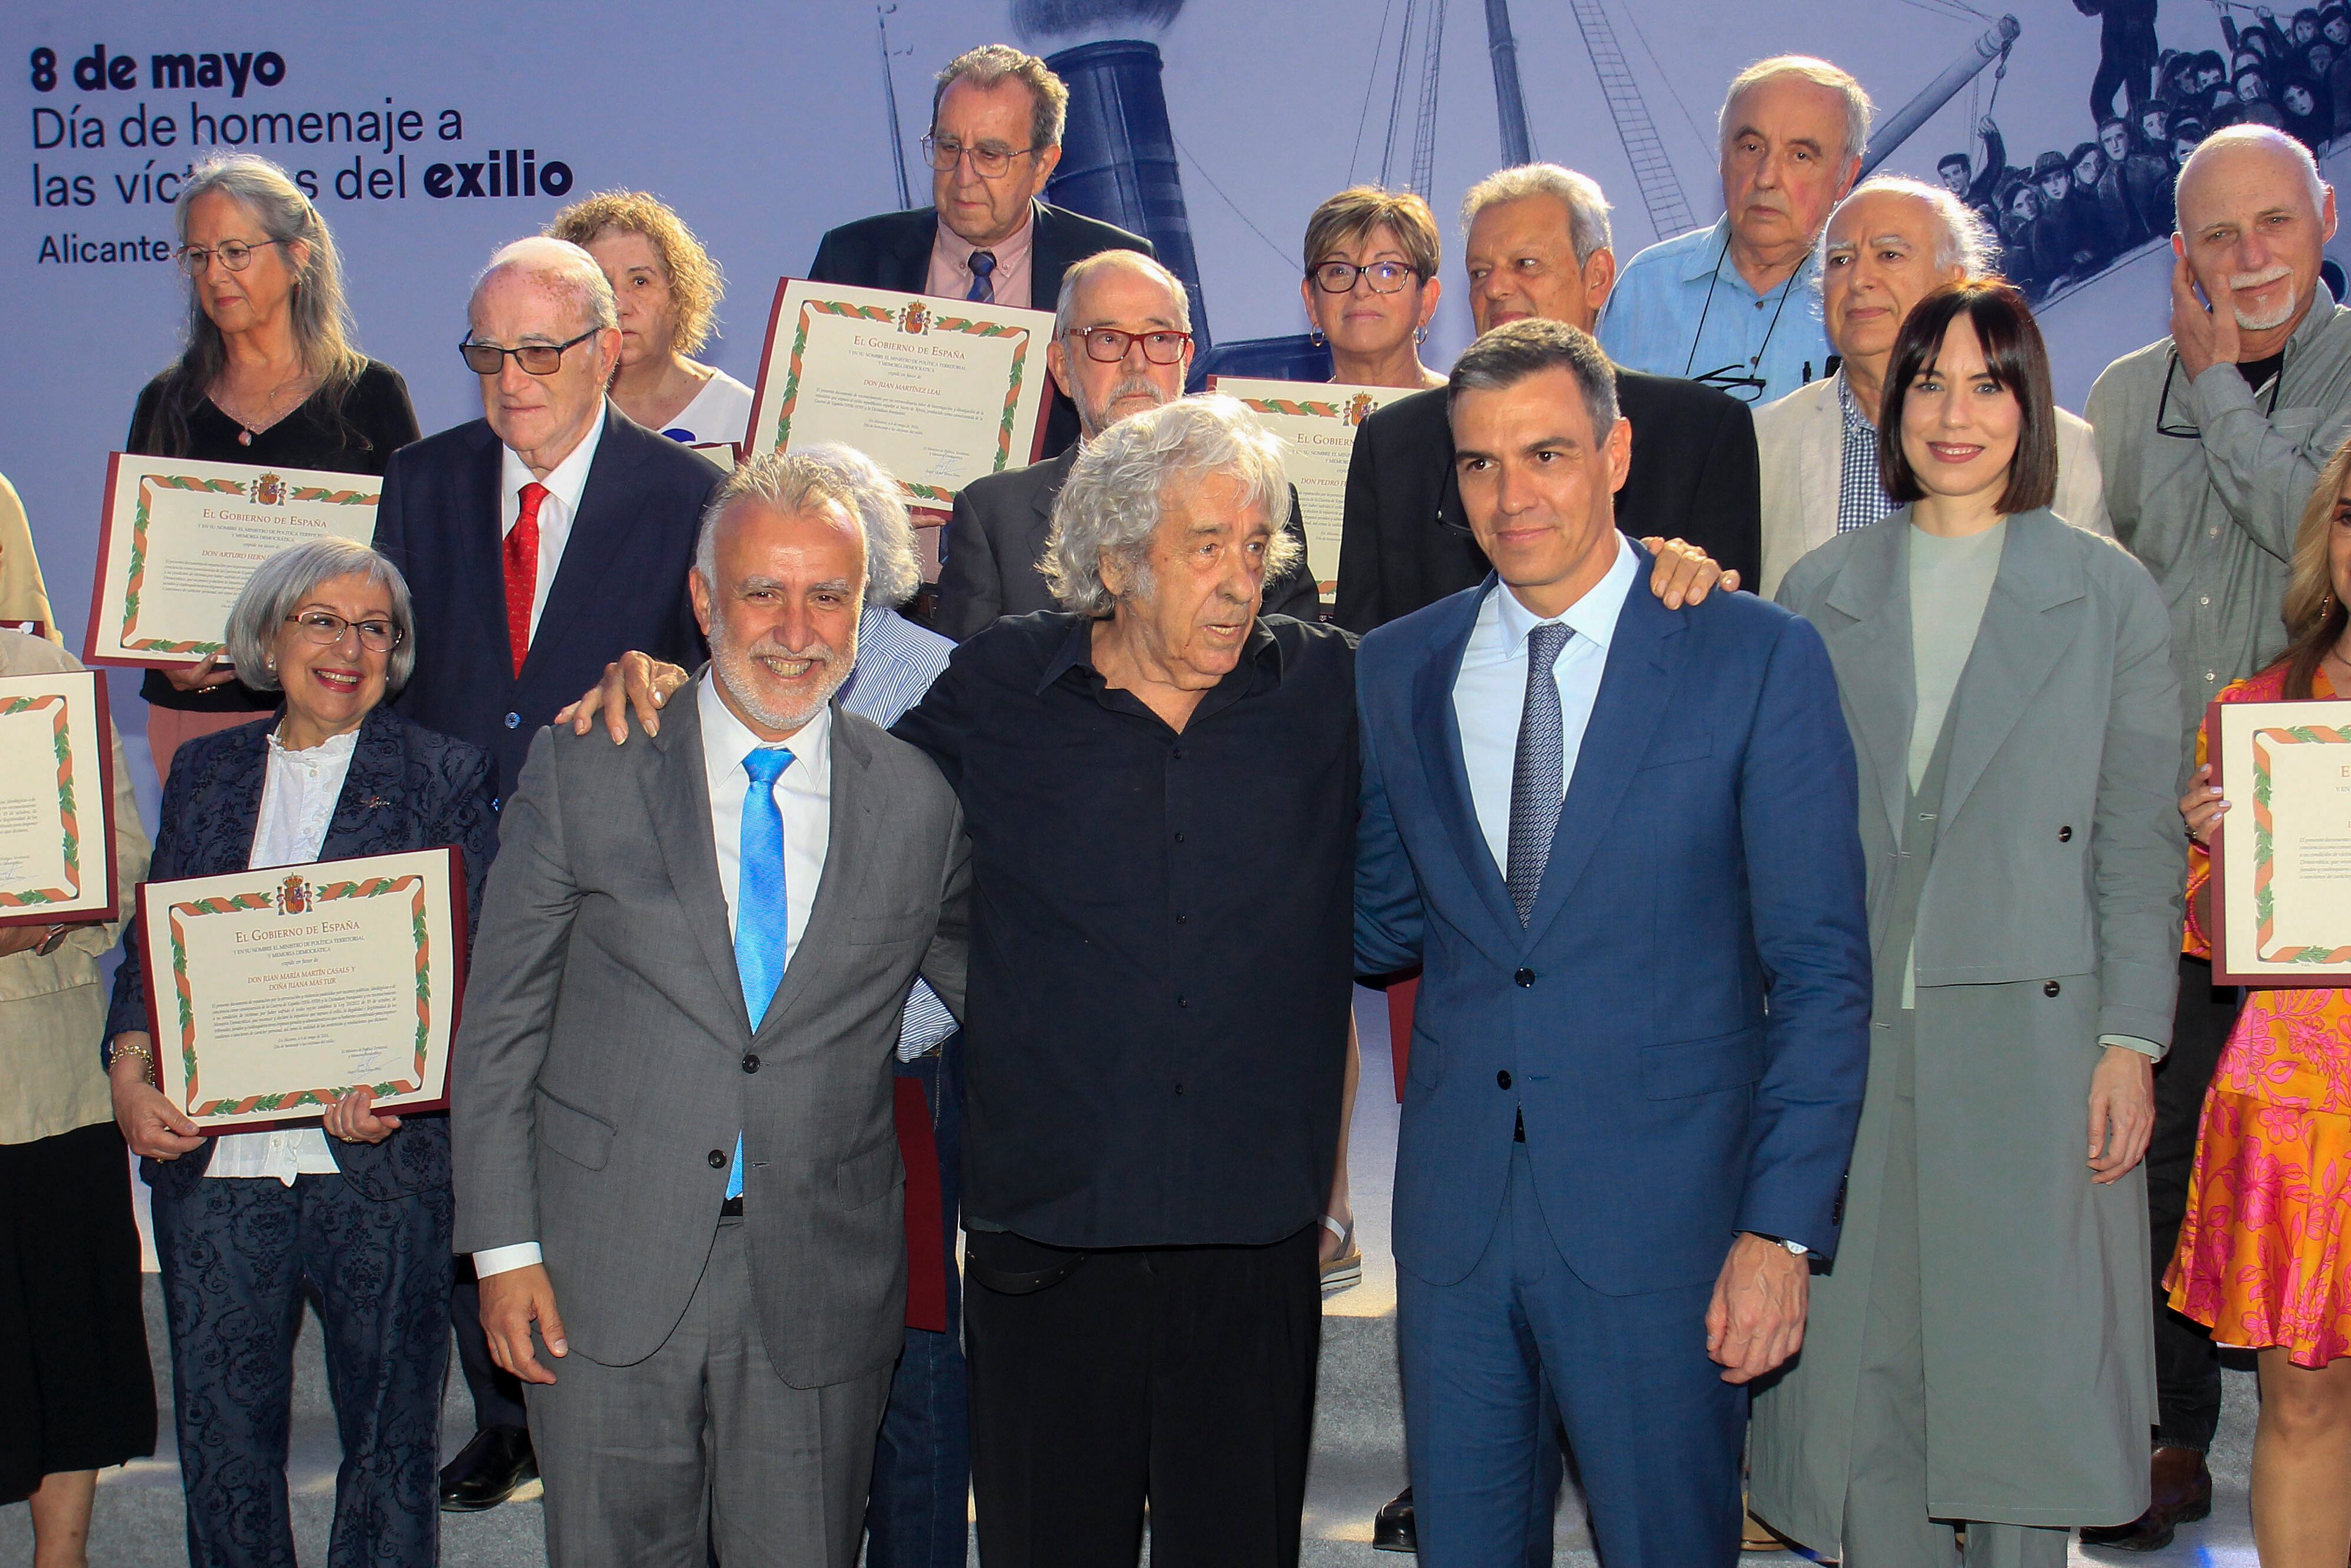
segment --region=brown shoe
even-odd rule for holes
[[[2211,1511],[2211,1479],[2204,1453],[2179,1447],[2158,1447],[2151,1458],[2151,1494],[2149,1507],[2137,1519],[2118,1526],[2083,1528],[2079,1537],[2085,1546],[2138,1552],[2159,1551],[2172,1543],[2177,1525],[2204,1520]]]
[[[1760,1520],[1750,1508],[1744,1512],[1740,1547],[1741,1552],[1782,1552],[1789,1550],[1789,1543],[1769,1526]]]

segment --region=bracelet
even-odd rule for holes
[[[146,1064],[141,1075],[143,1081],[152,1081],[156,1075],[157,1062],[152,1051],[146,1045],[134,1043],[118,1044],[113,1048],[110,1067],[112,1060],[127,1055],[140,1058]]]

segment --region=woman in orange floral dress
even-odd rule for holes
[[[2252,1521],[2263,1568],[2342,1568],[2351,1552],[2351,989],[2250,988],[2205,1100],[2185,1222],[2166,1282],[2173,1308],[2210,1327],[2215,1343],[2256,1349],[2262,1400],[2252,1465]],[[2345,443],[2324,470],[2300,523],[2283,612],[2293,643],[2278,664],[2224,690],[2220,702],[2335,697],[2351,686],[2351,442]],[[2209,956],[2211,911],[2207,846],[2230,804],[2211,781],[2199,738],[2199,768],[2181,806],[2191,841],[2186,946],[2191,956]]]

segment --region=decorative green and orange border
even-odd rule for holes
[[[2313,946],[2275,946],[2274,827],[2272,807],[2273,758],[2270,747],[2299,744],[2351,745],[2351,727],[2294,726],[2256,729],[2252,737],[2254,781],[2252,805],[2254,840],[2252,875],[2257,932],[2256,958],[2264,963],[2335,967],[2351,964],[2351,945],[2331,947]]]
[[[1035,337],[1029,326],[979,320],[941,310],[966,303],[914,294],[905,305],[889,306],[842,299],[803,298],[795,317],[780,397],[771,417],[762,419],[757,412],[768,408],[768,382],[790,288],[796,280],[787,277],[778,282],[755,395],[755,427],[768,426],[772,438],[751,451],[787,449],[800,389],[805,352],[812,321],[819,316],[872,321],[885,326],[903,327],[910,310],[920,310],[924,318],[916,330],[923,334],[951,332],[978,338],[1013,340],[1014,350],[997,430],[990,472],[1000,472],[1041,455],[1050,394],[1040,401],[1029,455],[1017,462],[1014,456],[1015,424]],[[953,504],[956,490],[898,478],[898,485],[910,505],[945,509]]]
[[[140,638],[135,635],[148,552],[148,535],[153,491],[162,490],[248,497],[247,486],[240,480],[170,475],[141,475],[138,487],[127,572],[120,646],[141,652],[172,655],[212,653],[225,646],[221,641],[172,641],[156,638]],[[336,506],[375,505],[380,496],[361,490],[331,490],[318,486],[295,486],[287,492],[287,500]]]
[[[207,1134],[309,1124],[311,1117],[287,1118],[282,1113],[316,1105],[320,1117],[340,1095],[361,1085],[308,1088],[230,1099],[203,1100],[185,946],[185,919],[235,912],[261,913],[277,907],[273,891],[170,901],[167,883],[150,883],[139,889],[139,917],[145,931],[160,899],[168,921],[172,991],[176,1002],[183,1111],[191,1118],[224,1118],[207,1124]],[[378,1098],[420,1094],[432,1061],[434,951],[431,931],[431,878],[413,872],[394,875],[363,875],[318,883],[315,904],[407,894],[415,950],[414,995],[417,1021],[411,1076],[364,1085]],[[446,855],[446,875],[441,885],[447,894],[451,947],[444,963],[453,979],[444,1047],[453,1045],[460,1019],[466,945],[463,854],[453,845],[426,852]],[[157,1040],[164,1038],[152,937],[140,944],[140,959],[144,967],[151,1031]],[[447,1066],[444,1061],[440,1094],[425,1100],[404,1100],[393,1108],[403,1113],[447,1108]],[[405,854],[362,858],[358,862],[402,858]],[[301,868],[275,867],[273,875]]]
[[[68,681],[88,694],[83,705],[92,718],[89,727],[96,747],[95,780],[86,780],[77,768],[73,745],[75,695],[53,690],[10,696],[11,679],[0,678],[0,717],[51,710],[50,754],[55,759],[59,828],[67,886],[0,890],[0,926],[54,923],[64,915],[78,920],[111,921],[117,913],[114,894],[115,859],[112,841],[110,727],[102,681],[92,672],[62,671],[24,677],[49,687]],[[85,782],[95,782],[99,795],[94,822],[105,843],[103,902],[93,903],[83,871],[81,852],[86,838],[81,805]]]

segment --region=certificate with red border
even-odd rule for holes
[[[104,683],[95,672],[71,671],[0,677],[0,926],[112,920],[117,911],[111,733]]]
[[[1411,394],[1418,389],[1219,376],[1211,376],[1207,387],[1244,402],[1287,444],[1289,477],[1298,492],[1311,568],[1324,600],[1334,596],[1339,568],[1346,481],[1356,432],[1370,413],[1390,402]]]
[[[381,483],[376,476],[116,454],[110,455],[100,528],[100,545],[83,655],[86,664],[163,668],[194,665],[222,648],[228,612],[256,567],[283,548],[329,535],[366,543],[372,540]]]
[[[376,1109],[407,1113],[445,1108],[449,1049],[457,1026],[465,946],[463,862],[457,848],[444,848],[145,883],[139,888],[141,948],[160,1086],[174,1106],[209,1133],[318,1123],[335,1098],[359,1086],[371,1089]]]
[[[2215,983],[2267,987],[2351,986],[2351,700],[2210,704],[2207,715],[2207,753],[2231,807],[2211,841]]]
[[[867,454],[897,481],[909,507],[946,511],[962,486],[981,476],[1027,465],[1041,455],[1050,388],[1045,357],[1054,320],[1050,312],[906,293],[785,278],[777,286],[744,455],[841,442]]]

